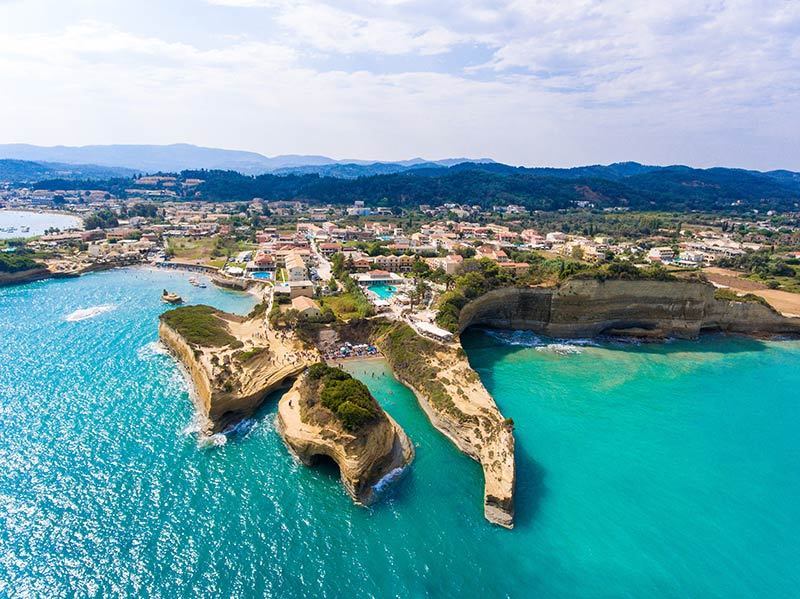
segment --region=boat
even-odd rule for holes
[[[194,286],[199,286],[199,282],[197,278],[195,277],[190,277],[188,282]]]
[[[162,293],[161,299],[165,302],[171,304],[179,304],[183,302],[182,298],[178,295],[174,293],[168,292],[165,288]]]

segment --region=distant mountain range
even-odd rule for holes
[[[629,162],[568,168],[516,167],[485,159],[471,160],[458,158],[430,161],[419,158],[398,162],[338,161],[322,156],[281,156],[268,158],[256,153],[222,150],[180,144],[169,146],[100,146],[44,148],[24,145],[0,145],[0,181],[33,184],[40,189],[84,189],[89,185],[124,197],[136,182],[130,178],[137,173],[179,173],[184,178],[199,178],[205,182],[192,190],[192,196],[217,201],[240,201],[258,197],[266,199],[295,199],[338,204],[362,199],[374,205],[414,207],[423,204],[465,203],[485,206],[517,204],[536,210],[552,210],[577,206],[620,207],[642,210],[698,210],[703,211],[800,210],[800,173],[783,170],[765,172],[726,168],[695,169],[684,165],[658,166]]]
[[[432,167],[446,167],[463,162],[493,162],[489,159],[452,158],[441,160],[429,161],[419,158],[390,163],[362,160],[339,160],[317,155],[284,155],[269,157],[253,152],[202,147],[188,144],[156,145],[96,145],[76,147],[64,146],[45,147],[25,144],[0,144],[0,159],[9,159],[79,165],[95,165],[109,167],[120,167],[144,173],[175,172],[190,169],[231,170],[250,175],[278,172],[285,174],[296,172],[348,178],[393,172],[399,172],[422,165]]]

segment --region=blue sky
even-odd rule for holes
[[[796,0],[674,0],[667,2],[552,0],[363,0],[137,0],[0,0],[0,142],[78,145],[100,143],[188,143],[258,151],[265,154],[312,153],[342,158],[399,159],[412,157],[487,156],[513,164],[558,166],[631,160],[652,163],[800,169],[800,3]]]

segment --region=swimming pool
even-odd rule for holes
[[[272,279],[272,273],[268,272],[253,272],[250,276],[255,279]]]
[[[368,286],[368,289],[376,294],[378,298],[383,300],[387,300],[391,299],[393,295],[397,292],[397,288],[394,286],[386,284],[373,284]]]

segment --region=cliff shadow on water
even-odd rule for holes
[[[547,496],[546,471],[544,467],[532,457],[525,444],[518,434],[515,439],[516,443],[515,450],[515,460],[517,472],[517,478],[515,490],[515,525],[522,528],[532,525],[536,518],[543,500]]]
[[[251,431],[257,427],[265,425],[271,426],[276,413],[279,401],[290,388],[293,381],[265,395],[257,409],[249,416],[233,413],[227,413],[222,417],[227,417],[229,424],[220,432],[226,436],[227,443],[240,443],[246,441]]]

